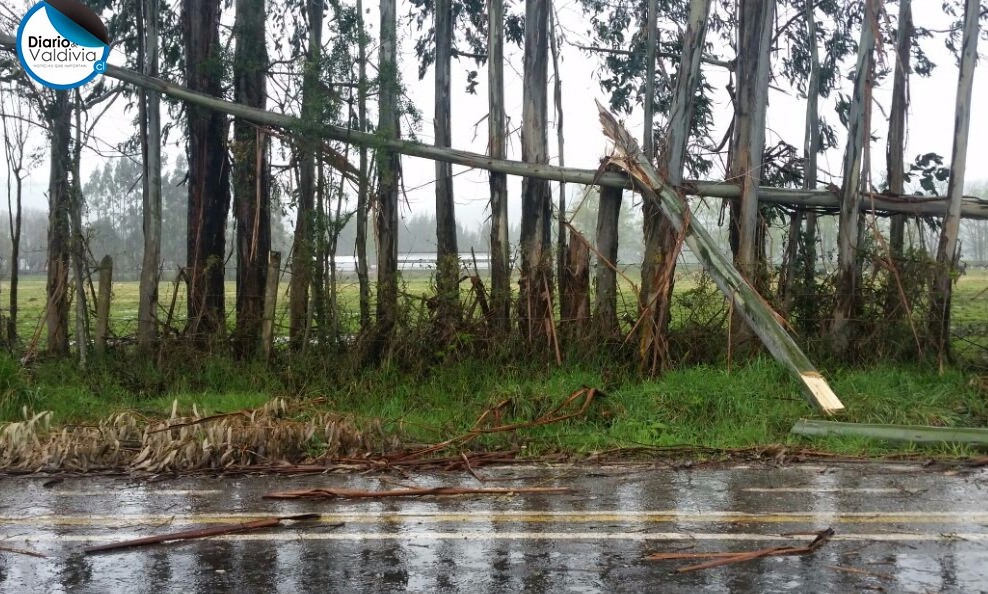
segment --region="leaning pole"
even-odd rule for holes
[[[191,91],[182,86],[146,76],[129,69],[108,65],[105,75],[142,88],[158,91],[173,98],[212,109],[264,125],[291,130],[303,129],[323,139],[344,142],[367,148],[382,148],[409,156],[445,162],[504,174],[599,186],[631,188],[628,177],[622,173],[540,164],[493,158],[482,154],[408,141],[386,139],[380,136],[330,124],[306,125],[300,118],[250,107]],[[863,193],[861,212],[899,213],[915,216],[946,216],[948,203],[945,197],[898,196],[880,193]],[[836,213],[841,205],[838,197],[828,189],[814,190],[758,187],[759,203],[790,205],[796,207],[826,209]],[[686,195],[731,199],[740,197],[740,187],[736,184],[727,182],[686,180],[678,187]],[[988,220],[988,201],[966,196],[961,208],[961,218]],[[0,32],[0,49],[15,50],[15,37]],[[345,173],[355,175],[357,170],[353,168]]]
[[[710,236],[699,223],[691,219],[689,210],[681,194],[664,180],[644,156],[633,137],[611,114],[597,103],[604,134],[615,144],[616,153],[608,159],[611,164],[627,172],[637,189],[647,201],[658,207],[702,263],[713,280],[773,356],[795,376],[808,399],[827,415],[844,412],[844,407],[821,374],[817,371],[783,326],[778,315],[738,271],[724,253],[719,250]]]

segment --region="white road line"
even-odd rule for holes
[[[804,487],[791,487],[763,488],[754,487],[740,489],[744,492],[759,493],[850,493],[873,494],[885,494],[894,493],[909,494],[913,491],[897,488],[826,488]]]
[[[547,540],[570,541],[689,541],[806,542],[809,536],[785,536],[753,533],[623,532],[512,532],[465,531],[432,532],[424,531],[392,533],[388,532],[335,532],[327,533],[296,531],[284,531],[265,534],[231,534],[202,540],[261,542],[314,541],[425,541],[452,540],[483,541],[540,541]],[[858,542],[988,542],[988,533],[860,533],[856,534],[836,534],[831,540]],[[87,542],[115,542],[148,535],[135,533],[96,534],[92,535],[43,533],[30,535],[17,535],[0,541],[4,543]]]
[[[460,512],[438,511],[408,511],[386,512],[364,511],[339,511],[320,514],[324,523],[340,522],[370,524],[377,523],[590,523],[608,522],[639,523],[809,523],[883,524],[988,524],[988,511],[914,511],[836,512],[776,512],[750,513],[730,511],[689,512],[675,511],[608,511],[604,510],[574,511],[473,510]],[[233,523],[306,511],[319,512],[318,508],[309,507],[287,511],[283,508],[266,512],[182,514],[74,514],[0,515],[0,526],[115,526],[144,523],[183,525],[213,523]]]
[[[204,496],[222,493],[224,491],[218,490],[193,490],[171,489],[150,490],[144,489],[130,489],[123,491],[51,491],[52,496],[69,497],[111,497],[118,498],[123,495],[128,496]]]

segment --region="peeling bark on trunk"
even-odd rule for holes
[[[315,170],[316,148],[312,128],[317,125],[320,111],[321,92],[319,84],[322,40],[323,4],[321,0],[305,0],[308,17],[308,43],[302,85],[302,107],[303,133],[297,141],[296,153],[299,164],[299,183],[291,266],[292,272],[289,287],[289,337],[293,349],[301,349],[311,316],[309,310],[315,251],[314,242],[316,174]]]
[[[908,80],[911,73],[911,44],[914,33],[911,6],[911,0],[899,0],[899,9],[892,99],[887,150],[887,173],[890,193],[902,194],[904,190],[904,150],[906,130],[906,116],[909,104],[908,91]],[[890,231],[890,244],[893,260],[901,258],[903,254],[906,216],[896,215],[891,218]]]
[[[788,256],[789,260],[779,283],[783,315],[788,317],[794,306],[805,312],[815,308],[816,213],[798,208],[793,212],[790,229]],[[803,189],[812,190],[817,187],[818,161],[821,140],[818,109],[820,92],[820,65],[814,2],[805,2],[804,15],[807,38],[809,42],[810,66],[807,81],[807,104],[805,113],[803,150],[804,166]],[[796,295],[797,275],[801,275],[801,295]],[[802,319],[804,331],[811,331],[810,320]],[[802,222],[805,218],[805,232],[801,232]]]
[[[551,331],[552,315],[552,267],[550,238],[551,198],[548,181],[536,178],[524,178],[522,185],[521,260],[519,316],[522,333],[530,342],[545,336]],[[526,0],[526,16],[524,64],[522,132],[522,161],[534,164],[548,163],[547,146],[547,114],[548,18],[549,0]]]
[[[849,129],[843,164],[842,204],[839,218],[838,241],[837,299],[831,332],[832,347],[836,353],[847,353],[853,334],[852,321],[858,308],[858,281],[860,273],[858,246],[860,226],[862,159],[868,136],[868,122],[870,118],[870,108],[875,40],[874,32],[878,25],[877,20],[878,0],[867,0],[865,4],[865,16],[862,26],[856,69],[855,84],[848,117]]]
[[[143,166],[143,208],[142,215],[144,240],[142,266],[140,274],[137,341],[140,347],[146,350],[152,348],[157,339],[158,288],[161,246],[162,201],[161,196],[161,152],[160,96],[156,90],[142,90],[140,98],[142,132]],[[144,15],[146,25],[145,42],[145,54],[142,66],[147,76],[158,77],[158,38],[159,0],[139,0],[138,4],[146,8]]]
[[[359,174],[356,219],[356,237],[355,241],[356,269],[358,280],[360,327],[362,331],[368,329],[370,324],[370,287],[367,257],[367,241],[369,190],[368,148],[362,144],[359,148]],[[366,51],[367,43],[363,17],[363,0],[357,0],[356,6],[360,35],[358,43],[358,120],[359,130],[362,134],[368,130],[367,105],[368,80],[366,71],[367,63]]]
[[[565,336],[570,339],[579,340],[588,335],[590,318],[589,275],[589,247],[584,241],[572,241],[567,248],[568,252],[565,259],[566,265],[564,274],[567,278],[562,284],[566,292],[560,292],[561,298],[561,306],[565,304],[566,315],[561,319]]]
[[[491,211],[491,272],[492,306],[496,328],[502,331],[508,331],[510,324],[511,293],[510,280],[510,250],[508,234],[507,182],[505,173],[492,171],[490,175]],[[503,61],[504,23],[503,0],[488,0],[488,46],[489,154],[492,159],[504,159],[506,155]]]
[[[459,258],[456,231],[452,167],[448,162],[435,161],[436,179],[437,261],[437,291],[438,305],[437,318],[441,327],[448,331],[457,324],[460,313],[459,284]],[[435,77],[435,145],[441,147],[451,147],[451,92],[450,88],[453,29],[453,14],[451,0],[436,0],[435,13],[436,70]]]
[[[646,46],[645,69],[645,79],[643,105],[644,109],[643,136],[642,148],[646,158],[650,161],[655,158],[654,135],[655,74],[656,68],[656,53],[658,41],[657,16],[658,8],[658,0],[647,0],[646,11]]]
[[[652,374],[661,370],[669,365],[668,336],[675,268],[681,245],[678,234],[663,216],[657,205],[646,202],[643,206],[645,226],[645,258],[642,271],[641,314],[645,318],[641,324],[640,351]],[[710,4],[709,0],[691,0],[689,20],[683,38],[683,47],[670,114],[667,136],[662,148],[660,167],[672,185],[681,185],[693,113],[693,98],[699,83],[701,62]],[[650,131],[646,137],[646,144],[651,143],[652,136]],[[646,151],[650,159],[652,152]]]
[[[979,28],[980,0],[966,0],[962,48],[954,117],[954,130],[951,161],[951,172],[948,186],[949,210],[944,222],[938,246],[936,276],[929,320],[933,339],[942,365],[944,358],[951,358],[950,327],[952,282],[959,256],[959,245],[958,238],[960,219],[960,207],[965,178],[967,153],[972,107],[971,101],[976,63]]]
[[[908,89],[909,77],[911,73],[911,44],[914,31],[911,8],[911,0],[899,0],[898,28],[896,42],[895,64],[886,158],[889,192],[900,194],[904,192],[904,171],[905,163],[904,154],[906,130],[906,118],[909,104]],[[889,246],[890,265],[898,267],[903,259],[906,215],[892,215],[890,223]],[[902,303],[898,290],[891,288],[885,298],[885,309],[886,317],[892,319],[904,319],[907,304]]]
[[[187,332],[191,337],[202,338],[221,335],[225,332],[224,289],[225,226],[230,204],[230,173],[227,155],[227,117],[223,114],[194,104],[187,107],[189,179],[188,186],[187,283],[188,289]],[[214,97],[222,96],[222,57],[218,37],[220,14],[220,0],[182,0],[182,28],[184,37],[187,87]]]
[[[69,214],[71,198],[71,189],[69,175],[71,164],[70,142],[71,138],[71,108],[68,91],[53,91],[54,98],[49,104],[47,118],[49,125],[51,143],[50,156],[50,173],[48,190],[49,214],[46,293],[47,303],[45,314],[47,329],[47,351],[54,355],[64,356],[69,352],[68,329],[69,306],[68,293],[70,250]]]
[[[558,164],[565,167],[564,134],[564,117],[562,103],[562,88],[558,46],[556,32],[555,9],[550,0],[549,15],[549,35],[550,47],[553,69],[553,101],[555,110]],[[567,231],[566,226],[567,208],[566,185],[565,181],[560,181],[558,185],[557,232],[557,275],[559,279],[559,295],[565,294],[569,275],[564,272],[569,265],[567,261],[569,254],[567,247]],[[561,300],[561,318],[569,317],[572,312],[564,311],[563,307],[567,300]]]
[[[736,268],[758,289],[761,284],[764,262],[759,261],[758,254],[759,233],[758,188],[761,173],[771,56],[770,52],[776,0],[753,0],[742,5],[739,24],[737,77],[738,81],[735,134],[729,177],[737,181],[741,188],[740,200],[732,202],[730,233]]]
[[[619,323],[617,315],[617,277],[616,270],[619,241],[618,233],[620,211],[623,195],[622,188],[601,187],[596,228],[596,246],[597,250],[596,273],[596,299],[594,312],[595,328],[601,339],[611,338],[619,335]]]
[[[237,275],[236,292],[236,332],[235,349],[238,357],[253,358],[260,347],[269,250],[271,246],[269,202],[269,176],[267,135],[239,117],[234,123],[234,182],[234,207],[236,223]],[[269,61],[265,42],[265,0],[237,0],[234,33],[236,44],[234,63],[235,98],[237,102],[263,109],[266,101],[266,69]]]
[[[378,168],[376,229],[378,240],[377,324],[379,339],[387,341],[397,320],[397,258],[398,198],[400,166],[399,154],[392,150],[380,149],[377,158]],[[380,0],[381,31],[379,64],[380,81],[378,135],[387,140],[398,140],[400,131],[398,106],[399,76],[397,68],[396,25],[396,0]]]
[[[89,330],[89,313],[85,288],[87,261],[86,241],[83,233],[82,216],[84,205],[80,171],[81,161],[81,151],[83,145],[81,115],[81,95],[77,89],[75,95],[76,103],[73,107],[75,115],[75,140],[73,148],[71,165],[72,177],[70,211],[70,222],[72,237],[71,257],[73,270],[75,294],[75,339],[80,369],[86,369],[88,364]]]

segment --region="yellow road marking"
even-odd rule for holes
[[[698,512],[652,511],[625,512],[619,511],[549,511],[535,512],[509,510],[505,511],[424,512],[331,512],[322,514],[321,521],[327,523],[379,524],[442,523],[601,523],[605,522],[626,523],[729,523],[734,524],[793,523],[892,524],[971,524],[988,523],[988,512],[963,511],[949,512],[928,511],[878,512],[781,512],[751,513],[724,511]],[[157,524],[168,523],[176,525],[237,523],[259,518],[318,510],[309,509],[290,512],[280,510],[261,513],[193,514],[37,515],[0,516],[0,526],[117,526],[139,523]]]
[[[553,540],[578,541],[624,540],[629,541],[681,541],[806,542],[809,537],[748,533],[636,532],[535,532],[459,531],[434,532],[426,531],[404,532],[329,532],[281,531],[269,533],[232,534],[209,538],[208,540],[237,541],[424,541],[451,540],[484,541],[508,540],[523,541]],[[988,542],[988,533],[962,533],[948,534],[926,533],[860,533],[856,534],[838,534],[831,538],[835,541],[868,542]],[[0,541],[21,543],[114,542],[147,535],[132,533],[96,534],[92,535],[46,533],[31,535],[19,535]]]

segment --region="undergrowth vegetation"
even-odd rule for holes
[[[223,467],[230,464],[295,463],[425,447],[468,433],[482,418],[484,427],[520,425],[518,429],[481,434],[437,452],[449,455],[481,450],[510,450],[521,456],[674,453],[691,456],[704,451],[759,447],[809,448],[853,456],[912,453],[955,455],[972,453],[965,447],[895,445],[841,437],[811,442],[788,435],[794,421],[817,415],[784,369],[766,357],[739,364],[704,364],[672,370],[655,379],[644,379],[618,356],[597,355],[561,365],[506,356],[495,362],[455,354],[433,363],[394,362],[365,367],[346,355],[314,352],[303,358],[280,354],[277,365],[244,364],[220,356],[197,358],[176,353],[168,365],[154,365],[135,357],[116,356],[95,361],[85,373],[69,363],[41,361],[25,367],[3,355],[0,364],[0,466],[67,467],[76,469],[118,465],[155,471]],[[956,370],[938,373],[921,366],[877,364],[861,369],[839,368],[827,377],[848,408],[847,421],[945,426],[984,426],[988,421],[985,385],[976,376]],[[530,426],[532,421],[555,413],[569,396],[584,386],[599,390],[586,412],[562,422]],[[27,453],[25,443],[48,454],[44,465]],[[161,431],[174,424],[184,424],[181,432]],[[340,442],[333,435],[351,436]]]

